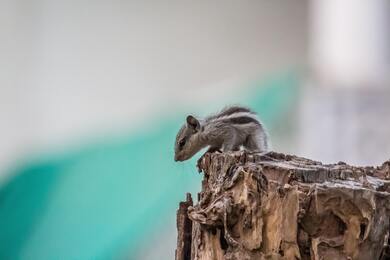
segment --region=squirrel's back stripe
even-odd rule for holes
[[[227,123],[234,124],[238,125],[245,124],[253,123],[257,125],[261,125],[259,121],[252,117],[248,116],[242,116],[238,117],[234,117],[223,119],[222,121]]]
[[[249,113],[253,113],[250,109],[243,107],[233,106],[224,109],[216,116],[218,117],[222,117],[230,115],[237,113],[245,112]]]
[[[234,107],[228,107],[224,109],[219,113],[211,116],[207,118],[206,119],[207,122],[221,121],[221,120],[225,121],[227,119],[240,117],[244,116],[245,117],[251,117],[255,119],[256,121],[256,114],[249,109],[244,107],[232,106]]]

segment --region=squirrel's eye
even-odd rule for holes
[[[178,144],[179,144],[179,148],[180,146],[181,148],[185,145],[186,141],[185,139],[181,139]]]

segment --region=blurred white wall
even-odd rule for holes
[[[262,75],[305,62],[306,48],[306,1],[230,1],[204,2],[175,1],[151,3],[147,1],[109,1],[5,0],[0,3],[0,141],[0,171],[18,157],[34,151],[119,129],[129,129],[161,110],[171,110],[184,104],[206,104],[224,93],[234,93],[241,79],[255,75]]]
[[[356,88],[371,86],[372,87],[378,86],[383,87],[384,82],[389,81],[390,59],[390,2],[387,0],[345,0],[341,1],[337,0],[313,0],[310,5],[310,60],[316,76],[327,82],[329,86]]]
[[[300,154],[315,159],[330,163],[345,161],[352,164],[365,165],[379,165],[390,158],[390,101],[390,2],[386,0],[374,0],[370,1],[360,0],[315,0],[310,3],[310,35],[309,40],[311,72],[308,76],[307,86],[302,93],[302,100],[300,104],[300,125],[299,134]]]

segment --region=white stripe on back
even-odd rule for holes
[[[255,114],[248,112],[237,112],[239,113],[234,113],[226,116],[218,117],[211,119],[210,122],[220,121],[222,120],[226,120],[234,118],[245,117],[250,117],[255,120],[259,122],[260,122],[256,114]]]

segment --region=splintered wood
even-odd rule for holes
[[[188,218],[187,211],[189,207],[193,205],[193,202],[190,193],[187,193],[187,197],[185,202],[180,202],[179,208],[177,212],[177,221],[178,239],[177,248],[175,252],[175,259],[190,259],[191,253],[191,249],[192,227],[192,221]]]
[[[381,167],[354,167],[341,162],[337,164],[327,165],[303,158],[271,152],[266,155],[241,153],[207,154],[201,159],[199,167],[205,173],[197,205],[185,204],[187,210],[183,210],[183,203],[178,213],[178,223],[192,222],[192,236],[183,236],[183,228],[178,230],[178,250],[186,245],[187,254],[176,255],[176,260],[269,259],[368,259],[390,259],[389,236],[390,190],[390,162],[385,162]]]

